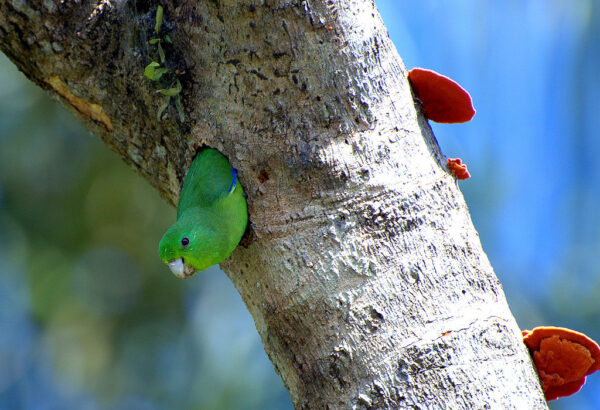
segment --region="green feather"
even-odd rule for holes
[[[234,250],[244,233],[247,225],[247,209],[243,189],[237,179],[236,172],[225,157],[215,149],[203,149],[193,161],[184,181],[179,200],[176,223],[166,232],[159,244],[159,254],[162,259],[178,277],[187,277],[198,271],[203,270],[226,259]]]

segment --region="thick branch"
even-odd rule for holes
[[[373,4],[365,1],[223,1],[165,2],[165,23],[174,44],[167,57],[183,86],[182,99],[187,119],[182,125],[172,104],[163,122],[156,119],[162,100],[157,97],[155,85],[143,77],[154,21],[155,6],[144,8],[121,1],[80,2],[10,1],[0,3],[0,47],[30,79],[56,96],[173,204],[183,176],[196,148],[204,144],[217,148],[230,158],[248,195],[251,229],[243,243],[223,266],[250,310],[267,352],[284,381],[296,407],[423,407],[478,408],[494,403],[532,408],[546,407],[538,380],[496,277],[480,245],[465,204],[427,123],[416,112],[403,66]]]

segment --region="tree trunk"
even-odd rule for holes
[[[182,180],[198,146],[207,145],[218,149],[230,158],[247,193],[251,225],[241,245],[222,266],[238,290],[251,313],[266,350],[297,408],[479,408],[496,407],[547,408],[537,377],[515,321],[470,220],[466,204],[425,119],[415,107],[403,65],[372,2],[355,0],[228,0],[161,2],[165,9],[162,39],[171,75],[182,83],[181,99],[186,121],[180,121],[173,97],[160,122],[156,117],[166,97],[156,93],[161,86],[142,75],[157,46],[148,42],[154,35],[156,3],[111,0],[81,1],[4,0],[0,4],[0,48],[31,79],[61,101],[123,159],[147,179],[169,203],[176,203]],[[173,44],[164,39],[166,29]]]

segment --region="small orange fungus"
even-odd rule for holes
[[[541,380],[543,390],[547,401],[574,394],[585,384],[586,376],[600,369],[600,348],[598,344],[584,334],[565,328],[548,326],[546,327],[538,327],[532,330],[526,330],[522,332],[524,342],[533,354],[533,360]]]
[[[454,174],[456,178],[462,180],[470,178],[470,173],[468,172],[466,164],[463,164],[460,158],[448,158],[447,165],[449,170]]]
[[[473,117],[475,113],[469,93],[453,80],[434,71],[420,68],[414,68],[408,72],[408,78],[417,97],[420,101],[423,114],[430,120],[440,123],[462,123],[470,121]]]
[[[327,28],[329,31],[332,31],[333,29],[332,25],[328,25]]]

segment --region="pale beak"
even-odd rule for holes
[[[184,267],[183,258],[178,258],[180,259],[171,260],[168,264],[169,267],[173,274],[179,278],[183,279],[186,275],[184,273]]]
[[[180,259],[175,259],[168,262],[168,265],[170,269],[178,278],[183,279],[193,275],[197,271],[191,266],[185,264],[183,258],[178,258]]]

